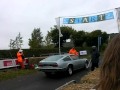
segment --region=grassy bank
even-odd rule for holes
[[[10,70],[0,71],[0,81],[6,80],[18,77],[19,76],[27,75],[30,74],[38,72],[36,71],[38,70],[30,69],[26,69],[22,70],[18,69],[17,70],[15,69],[8,69]]]
[[[32,69],[26,69],[22,70],[20,69],[12,68],[10,69],[6,69],[0,70],[0,81],[6,80],[18,77],[18,76],[22,76],[34,73],[38,72],[38,70]],[[34,66],[34,64],[38,64],[39,61],[45,58],[46,57],[33,57],[29,58],[29,64],[33,64]],[[29,66],[28,68],[30,68]],[[33,66],[33,68],[34,68],[34,67]]]

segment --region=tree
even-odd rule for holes
[[[17,49],[21,48],[21,44],[22,46],[23,44],[22,45],[23,41],[20,33],[19,33],[15,40]]]
[[[53,46],[51,34],[48,30],[47,36],[46,34],[44,42],[46,47],[48,48],[52,48],[54,45]]]
[[[16,49],[16,47],[15,40],[10,39],[10,46],[9,44],[10,49]]]
[[[87,40],[87,42],[88,40],[87,45],[91,46],[95,45],[96,47],[98,44],[98,36],[101,36],[102,34],[101,30],[95,30],[90,33],[89,34]]]
[[[42,42],[43,44],[42,39],[43,39],[42,34],[40,31],[40,28],[35,28],[32,33],[31,35],[31,39],[29,39],[29,43],[30,49],[37,48],[41,48],[42,46]]]
[[[90,46],[94,46],[92,45],[98,46],[98,37],[101,37],[101,45],[103,45],[103,43],[107,43],[108,37],[107,33],[105,32],[100,31],[102,30],[95,30],[90,33],[88,33],[86,37],[87,37],[87,45]]]
[[[73,33],[72,38],[74,42],[74,45],[77,47],[82,47],[83,44],[86,40],[86,32],[82,31],[75,31],[77,32]]]
[[[9,44],[10,49],[19,49],[23,47],[21,47],[23,44],[23,42],[20,32],[19,33],[16,37],[15,40],[11,39],[10,40],[10,46]]]
[[[60,40],[60,42],[61,46],[60,44],[61,48],[63,45],[63,43],[65,43],[67,38],[68,39],[69,39],[71,35],[75,30],[71,27],[65,26],[61,26],[63,27],[60,27],[62,35],[63,35]],[[51,28],[50,34],[51,32],[52,41],[55,45],[57,48],[59,45],[59,32],[56,26],[53,27],[55,28]]]
[[[108,43],[108,40],[109,36],[106,32],[102,32],[101,39],[101,43],[103,44],[104,43]]]

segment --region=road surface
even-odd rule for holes
[[[74,81],[79,82],[81,77],[82,77],[90,71],[88,70],[81,70],[76,72],[71,76],[65,76],[64,74],[60,74],[52,77],[46,77],[46,75],[42,72],[38,72],[30,75],[22,76],[9,80],[5,81],[1,81],[0,84],[0,90],[54,90],[64,84],[72,80],[76,80]]]

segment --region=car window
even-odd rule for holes
[[[63,59],[65,61],[70,61],[72,59],[68,56]]]
[[[64,56],[58,55],[52,55],[54,56],[50,56],[42,60],[49,61],[56,61],[62,58]]]
[[[80,59],[79,58],[79,57],[75,55],[70,55],[70,57],[74,60]]]

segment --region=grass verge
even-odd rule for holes
[[[0,71],[0,81],[6,80],[18,77],[19,76],[27,75],[30,74],[38,72],[36,71],[38,70],[30,69],[26,69],[22,70],[18,69],[17,70],[11,69],[10,70],[2,71]]]

